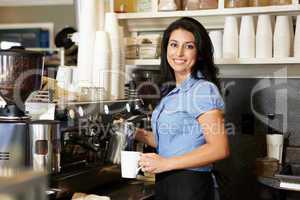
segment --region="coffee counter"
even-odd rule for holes
[[[130,180],[128,181],[120,182],[120,183],[112,185],[105,186],[105,188],[99,188],[98,192],[96,189],[95,194],[103,196],[108,196],[113,200],[129,200],[127,199],[134,200],[147,200],[154,199],[154,182],[148,181],[134,180]]]
[[[89,170],[89,173],[82,174],[85,176],[90,176],[84,180],[88,180],[88,182],[85,181],[84,182],[80,175],[76,178],[68,178],[71,180],[67,180],[61,181],[61,187],[65,190],[70,187],[73,188],[72,191],[69,191],[67,196],[61,196],[58,198],[50,198],[57,200],[70,200],[72,195],[74,191],[79,192],[83,192],[87,194],[93,194],[101,196],[109,196],[113,200],[128,200],[126,199],[135,200],[140,200],[151,199],[154,195],[154,182],[153,178],[147,178],[140,176],[136,179],[125,179],[121,178],[121,169],[117,166],[106,166],[97,171]],[[86,185],[94,185],[90,182],[96,181],[93,179],[98,179],[98,186],[93,187],[94,189],[88,191]]]
[[[272,188],[283,190],[287,190],[300,192],[300,178],[296,176],[291,176],[277,175],[279,176],[269,177],[262,177],[264,176],[258,177],[258,181],[263,184]]]

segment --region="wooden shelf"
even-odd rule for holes
[[[296,64],[300,64],[300,58],[289,57],[287,58],[266,58],[268,59],[262,58],[264,59],[259,58],[239,59],[217,59],[215,60],[215,64],[220,65],[238,65],[242,64],[251,65],[271,65]],[[126,61],[126,65],[137,65],[144,66],[155,65],[159,65],[160,63],[160,59],[127,59]]]
[[[57,5],[71,5],[73,4],[73,0],[0,0],[0,6],[40,6]]]
[[[139,65],[143,66],[156,65],[160,65],[160,59],[127,59],[126,61],[126,65]]]

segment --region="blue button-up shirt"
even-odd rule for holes
[[[179,156],[189,152],[205,143],[205,139],[203,131],[197,119],[202,114],[213,109],[219,109],[224,110],[224,103],[217,87],[211,82],[204,79],[202,73],[197,74],[200,79],[196,79],[190,76],[185,80],[179,86],[175,88],[166,95],[152,113],[152,128],[156,141],[158,154],[165,157]],[[204,171],[211,171],[211,165],[199,168],[194,168],[189,170]]]

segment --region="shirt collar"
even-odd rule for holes
[[[196,75],[198,77],[196,78],[195,78],[190,74],[180,85],[175,88],[170,92],[169,92],[168,96],[169,95],[179,92],[180,90],[185,91],[189,90],[198,80],[199,79],[203,78],[204,77],[202,73],[199,70]]]

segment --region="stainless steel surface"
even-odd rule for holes
[[[59,122],[52,120],[36,120],[29,123],[30,156],[30,164],[34,170],[39,171],[46,171],[49,173],[59,173],[61,169],[61,154],[60,156],[61,150],[61,136],[59,128]]]
[[[21,121],[7,121],[5,122],[0,122],[0,167],[4,167],[19,168],[25,167],[27,164],[28,153],[27,152],[27,145],[28,135],[27,137],[28,130],[28,126],[25,120],[24,122]]]
[[[18,170],[10,168],[0,168],[0,199],[3,200],[47,200],[45,191],[47,187],[47,182],[46,177],[44,173],[39,173],[31,171],[26,171]]]
[[[0,120],[7,120],[7,121],[11,120],[15,121],[16,120],[23,120],[30,119],[30,117],[28,116],[0,116]]]

